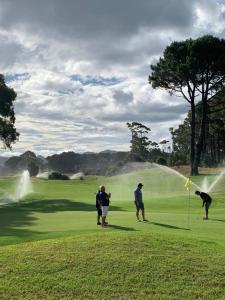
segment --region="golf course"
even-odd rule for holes
[[[190,192],[185,189],[185,179],[172,172],[158,168],[145,168],[111,177],[87,176],[82,180],[49,180],[33,178],[32,183],[33,192],[18,202],[0,205],[0,299],[225,299],[225,237],[224,233],[225,217],[225,178],[221,177],[210,192],[213,199],[209,212],[209,220],[203,221],[204,212],[201,199],[194,194],[196,187],[194,183],[200,186],[203,181],[207,180],[209,185],[218,178],[215,173],[193,177]],[[112,192],[107,228],[96,225],[95,193],[103,183],[107,192]],[[139,182],[143,182],[143,193],[147,222],[136,222],[133,192]],[[18,177],[1,177],[0,188],[11,194],[18,180]]]

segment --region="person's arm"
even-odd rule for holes
[[[102,204],[101,195],[99,195],[98,200],[99,205],[101,208]]]
[[[202,207],[204,207],[206,201],[205,200],[204,198],[203,200]]]
[[[111,193],[108,193],[108,195],[109,203],[111,200],[110,201],[111,196]]]
[[[138,201],[138,197],[137,190],[135,190],[134,193],[134,200],[135,198],[134,202],[137,202]]]

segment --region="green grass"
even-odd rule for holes
[[[0,299],[158,299],[225,299],[224,242],[225,209],[224,182],[223,178],[212,192],[213,204],[210,210],[210,220],[202,221],[204,212],[201,206],[201,200],[194,195],[194,186],[191,192],[190,209],[190,218],[188,218],[188,193],[184,188],[184,180],[155,169],[138,171],[131,174],[106,178],[93,176],[84,180],[62,181],[33,180],[34,192],[21,202],[0,207]],[[105,184],[108,191],[113,192],[109,215],[110,228],[102,228],[96,225],[95,193],[100,184]],[[133,190],[138,182],[144,182],[143,193],[148,223],[136,223],[133,199]],[[12,193],[15,188],[17,178],[1,178],[0,187]],[[203,179],[198,177],[191,179],[199,183]],[[209,181],[213,180],[214,176],[208,176]]]

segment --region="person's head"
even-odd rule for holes
[[[105,192],[105,186],[101,186],[101,187],[100,191],[103,192]]]
[[[195,191],[196,196],[197,195],[200,195],[200,191]]]
[[[140,184],[139,182],[138,187],[140,190],[143,186],[143,184],[141,183]]]

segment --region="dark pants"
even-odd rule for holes
[[[102,209],[100,208],[96,208],[97,210],[98,216],[102,216]]]

